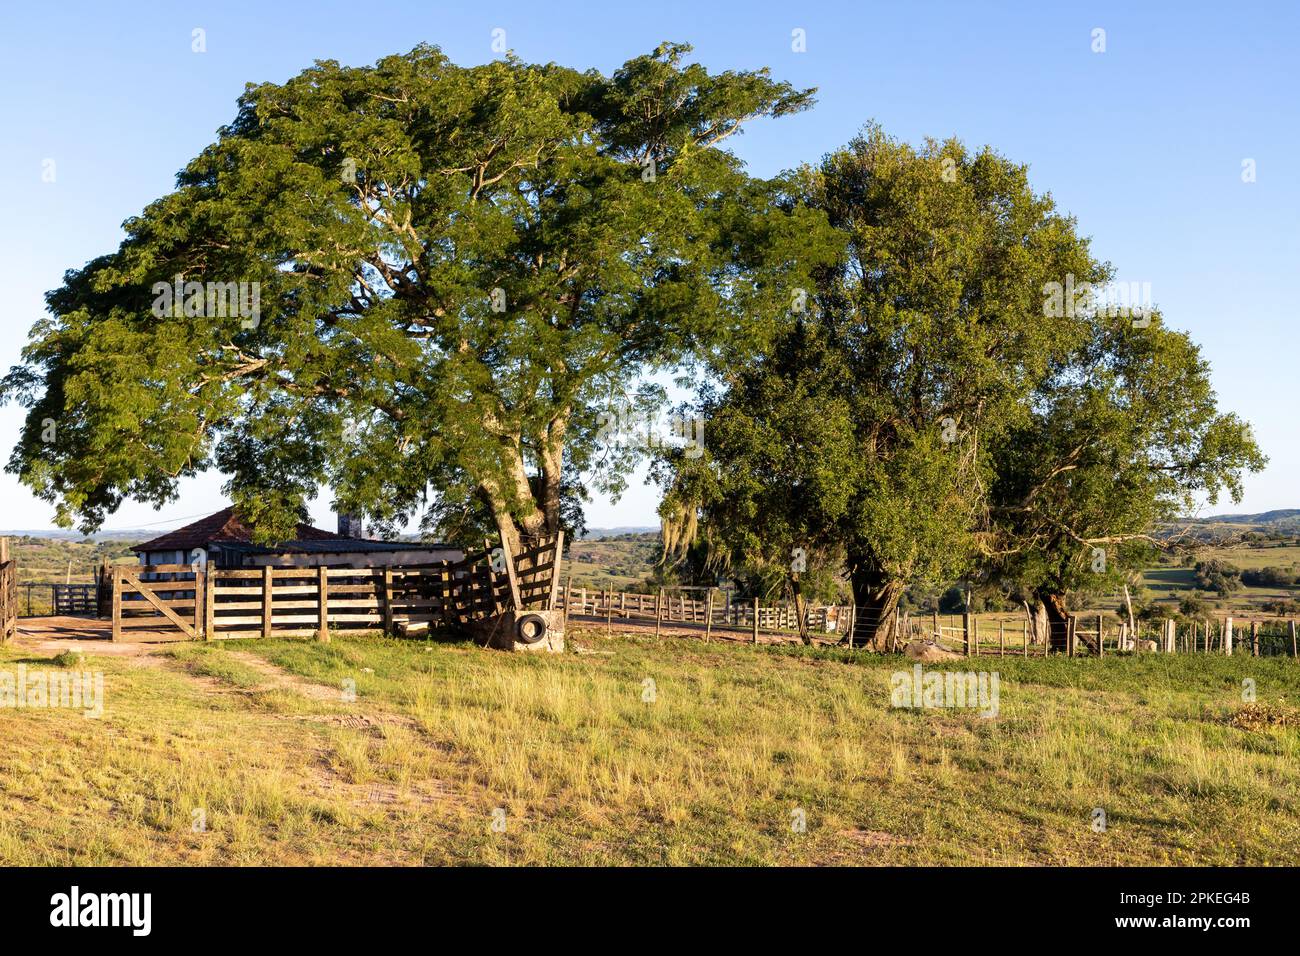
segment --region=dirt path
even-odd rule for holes
[[[95,637],[78,636],[73,632],[62,632],[47,630],[28,630],[20,623],[18,635],[6,646],[12,649],[21,649],[43,654],[56,655],[69,651],[82,654],[131,659],[138,659],[147,657],[160,658],[159,650],[166,648],[166,644],[131,642],[115,642]],[[54,636],[61,633],[68,633],[74,636]]]
[[[336,702],[343,700],[340,688],[315,683],[284,670],[272,663],[250,652],[227,649],[226,653],[231,658],[255,671],[267,679],[267,684],[256,689],[260,691],[271,689],[284,689],[291,690],[313,700]]]
[[[169,652],[177,645],[111,641],[98,636],[92,620],[87,633],[79,633],[75,627],[40,627],[22,631],[5,647],[38,662],[69,652],[116,660],[132,669],[162,671],[182,677],[206,698],[236,702],[246,718],[261,724],[284,727],[286,723],[358,731],[377,741],[394,727],[414,734],[413,741],[425,737],[413,718],[383,709],[373,700],[345,697],[341,688],[318,683],[285,670],[251,652],[224,647],[224,655],[260,677],[256,685],[236,684],[208,673]],[[359,781],[336,769],[327,744],[317,742],[309,746],[314,756],[304,767],[299,784],[319,800],[342,803],[361,811],[400,814],[436,806],[464,805],[466,798],[455,782],[434,777],[412,779],[400,784],[378,778]],[[258,695],[276,691],[292,693],[310,702],[295,712],[286,713],[262,704]]]
[[[259,674],[265,682],[252,687],[236,687],[216,677],[194,671],[168,652],[169,644],[129,642],[114,642],[90,636],[53,637],[48,635],[61,632],[45,627],[21,629],[8,648],[30,652],[35,656],[55,656],[69,651],[92,656],[103,656],[125,661],[136,667],[165,669],[185,676],[211,693],[226,695],[235,694],[250,696],[274,690],[290,691],[313,701],[335,704],[346,702],[340,688],[319,684],[291,673],[252,653],[227,648],[226,653],[234,660]],[[368,707],[366,713],[275,715],[277,719],[298,720],[354,727],[373,727],[381,725],[414,726],[414,721],[402,715],[375,711]],[[99,622],[88,621],[92,628]]]

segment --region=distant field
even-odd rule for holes
[[[10,554],[18,563],[18,576],[20,581],[48,582],[89,582],[93,580],[94,569],[106,559],[117,562],[135,560],[135,554],[129,549],[133,542],[121,541],[94,542],[29,536],[9,537]]]
[[[608,589],[626,591],[643,591],[646,578],[652,573],[662,551],[658,533],[631,533],[602,539],[581,539],[567,545],[564,560],[563,580],[567,582],[571,573],[574,587],[593,589]]]
[[[1245,544],[1205,546],[1196,550],[1195,557],[1199,560],[1218,559],[1243,570],[1279,567],[1300,574],[1300,544],[1288,543],[1282,545],[1270,544],[1264,548]],[[1224,600],[1206,592],[1198,592],[1203,601],[1224,614],[1233,611],[1256,614],[1263,614],[1262,605],[1271,601],[1290,601],[1300,599],[1300,587],[1243,587]],[[1173,605],[1197,588],[1192,567],[1152,567],[1143,572],[1143,585],[1155,600]]]

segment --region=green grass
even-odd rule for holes
[[[105,670],[107,702],[101,721],[59,711],[2,710],[7,745],[0,759],[0,863],[951,864],[1293,864],[1300,860],[1300,731],[1285,720],[1246,731],[1228,723],[1242,708],[1242,680],[1252,678],[1261,704],[1288,715],[1300,700],[1300,666],[1288,659],[1113,655],[1101,660],[979,658],[956,668],[996,670],[1000,676],[1000,714],[988,720],[968,712],[890,708],[890,674],[907,666],[902,660],[834,649],[777,648],[603,635],[597,628],[569,638],[598,654],[507,654],[456,644],[335,636],[334,642],[278,641],[183,645],[160,667],[89,656],[89,666]],[[293,677],[270,681],[244,655],[269,661]],[[26,658],[21,649],[0,649],[0,669]],[[1105,833],[1090,826],[1095,806],[1108,813]],[[206,832],[190,828],[196,807],[206,810]],[[491,829],[497,808],[505,810],[505,833]],[[806,815],[806,833],[791,829],[796,809]],[[355,685],[355,702],[330,696]]]

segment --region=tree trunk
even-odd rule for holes
[[[508,512],[495,512],[494,516],[500,536],[503,550],[512,555],[518,554],[522,550],[521,543],[521,533],[519,527]]]
[[[865,637],[860,644],[878,651],[893,652],[897,649],[899,634],[897,603],[904,590],[903,582],[890,579],[880,571],[855,568],[850,577],[856,607],[855,632],[855,644],[859,644],[859,639]]]
[[[1034,646],[1040,646],[1046,642],[1049,629],[1047,610],[1042,600],[1035,598],[1032,607],[1028,601],[1022,601],[1028,619],[1030,643]]]
[[[564,446],[569,412],[567,408],[550,423],[546,431],[541,450],[540,485],[540,505],[546,521],[547,533],[553,534],[559,531]]]
[[[1050,651],[1065,652],[1068,648],[1068,637],[1069,613],[1064,594],[1047,593],[1040,595],[1041,604],[1046,616],[1048,627],[1047,632],[1049,640],[1048,647]]]
[[[535,492],[521,457],[507,457],[510,493],[494,478],[480,478],[479,494],[491,512],[501,538],[503,548],[513,555],[522,551],[522,538],[558,533],[559,528],[560,468],[563,452],[563,438],[558,436],[550,447],[550,468],[539,475],[539,489]]]

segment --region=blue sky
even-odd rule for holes
[[[1300,256],[1300,130],[1294,96],[1300,87],[1300,13],[1294,4],[1100,3],[556,3],[299,3],[278,0],[258,3],[27,3],[7,8],[0,50],[6,129],[0,144],[0,266],[6,309],[0,328],[0,365],[11,366],[63,271],[117,246],[122,221],[171,188],[175,174],[231,117],[245,82],[283,80],[320,58],[358,65],[429,41],[463,64],[488,61],[495,27],[520,58],[609,71],[664,40],[688,41],[709,69],[770,67],[776,77],[820,89],[812,112],[753,127],[733,146],[757,174],[771,174],[842,146],[868,118],[905,140],[956,135],[972,146],[987,143],[1030,168],[1032,182],[1075,216],[1099,255],[1118,266],[1120,281],[1148,282],[1168,322],[1191,333],[1211,362],[1221,405],[1247,417],[1271,462],[1267,472],[1248,478],[1243,505],[1215,511],[1253,511],[1300,506],[1300,435],[1289,394],[1294,388],[1295,277]],[[128,502],[107,527],[167,526],[222,506],[219,476],[187,483],[180,499],[160,511]],[[598,500],[588,509],[591,526],[655,524],[656,490],[635,483],[619,503]],[[53,511],[6,475],[0,477],[0,528],[49,528]],[[17,434],[21,411],[0,409],[0,444],[6,457]],[[206,53],[192,52],[194,29],[205,30]],[[791,50],[795,29],[806,31],[806,52]],[[1242,182],[1242,163],[1254,159],[1256,182]],[[1093,52],[1093,30],[1105,30],[1105,52]],[[329,512],[327,497],[312,508],[323,522]]]

